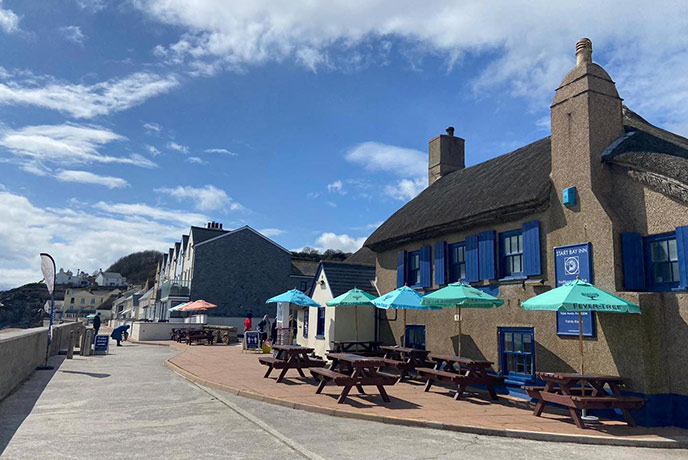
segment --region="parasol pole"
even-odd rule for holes
[[[356,305],[355,308],[355,340],[358,341],[358,305]]]
[[[406,309],[403,309],[404,314],[403,317],[403,321],[402,340],[402,346],[406,346],[405,338],[406,336]]]
[[[458,336],[458,356],[461,357],[461,348],[462,328],[462,322],[461,305],[459,305],[458,308],[458,313],[459,317],[458,326],[459,331]]]
[[[582,320],[582,312],[580,311],[578,312],[579,330],[579,340],[580,362],[580,370],[581,374],[585,374],[584,363],[583,339]]]

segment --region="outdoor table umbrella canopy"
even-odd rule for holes
[[[459,321],[458,342],[458,355],[461,356],[461,338],[462,334],[461,325],[462,321],[461,314],[461,308],[486,308],[499,307],[504,304],[504,299],[499,299],[469,285],[461,282],[454,282],[445,287],[423,297],[421,303],[427,306],[443,308],[451,307],[458,308]]]
[[[205,311],[210,309],[217,308],[217,305],[208,302],[204,300],[197,300],[192,302],[186,303],[178,307],[178,311]]]
[[[355,338],[358,342],[358,306],[373,306],[372,300],[376,297],[358,288],[354,288],[327,302],[326,305],[332,307],[348,307],[353,306],[355,309]]]
[[[305,307],[320,307],[320,304],[316,302],[301,291],[293,289],[273,297],[267,300],[266,303],[270,303],[285,302]]]
[[[403,286],[397,289],[372,300],[372,302],[377,308],[386,309],[400,309],[404,310],[404,322],[403,326],[404,330],[404,338],[406,334],[406,310],[410,309],[421,310],[427,310],[432,308],[421,304],[422,295],[413,289],[412,289],[407,286]]]
[[[579,312],[579,342],[581,374],[585,374],[584,367],[582,329],[582,312],[589,311],[620,313],[641,313],[640,307],[632,303],[598,288],[591,284],[579,279],[565,283],[561,286],[522,302],[522,309],[529,310],[560,311]]]

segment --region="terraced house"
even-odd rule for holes
[[[640,424],[688,426],[688,279],[688,139],[654,126],[623,105],[614,82],[602,67],[592,62],[592,43],[585,38],[576,45],[577,64],[556,89],[551,107],[551,136],[466,169],[464,140],[454,136],[453,129],[429,142],[429,187],[384,222],[364,244],[376,253],[377,287],[384,293],[406,284],[426,293],[461,279],[506,300],[503,307],[490,310],[464,310],[462,350],[466,356],[493,361],[495,370],[504,375],[510,391],[518,394],[520,386],[535,380],[535,371],[577,371],[579,366],[578,317],[560,313],[523,311],[521,302],[578,276],[641,306],[642,315],[586,314],[583,318],[587,372],[628,377],[628,392],[645,395],[649,401],[636,418]],[[427,348],[437,353],[456,353],[457,333],[454,308],[438,311],[408,311],[407,322]],[[394,311],[381,314],[381,339],[401,343],[406,333]]]

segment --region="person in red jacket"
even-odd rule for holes
[[[247,312],[246,318],[244,322],[244,329],[243,331],[244,333],[251,330],[252,328],[252,314],[250,311],[248,314]]]

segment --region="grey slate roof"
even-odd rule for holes
[[[411,240],[430,237],[449,231],[476,225],[494,220],[498,215],[500,219],[516,218],[547,206],[551,188],[550,174],[551,168],[551,143],[549,136],[512,152],[464,169],[458,170],[440,178],[391,216],[369,237],[364,246],[376,251],[382,250]]]
[[[185,253],[188,244],[189,236],[190,235],[182,235],[182,251],[184,251]]]
[[[210,228],[191,226],[190,232],[193,236],[193,240],[194,244],[197,244],[215,237],[225,233],[229,232],[229,230],[221,229]]]
[[[344,260],[343,263],[352,264],[364,265],[371,266],[375,266],[376,262],[376,254],[370,249],[366,247],[363,247],[357,251]]]
[[[290,274],[297,276],[307,276],[311,277],[315,276],[319,266],[319,262],[315,261],[297,260],[292,259],[292,262]]]
[[[372,283],[375,278],[375,266],[358,265],[333,262],[321,262],[321,266],[325,273],[333,297],[336,297],[356,287],[375,296],[379,295]]]

